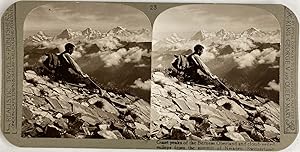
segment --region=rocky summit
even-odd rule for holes
[[[52,81],[47,77],[37,75],[34,71],[28,70],[24,72],[23,89],[23,101],[22,105],[23,109],[22,124],[22,137],[37,137],[72,138],[91,138],[114,139],[149,139],[150,117],[150,104],[147,102],[134,96],[127,94],[122,94],[122,95],[102,90],[101,94],[90,91],[80,85],[77,85]]]
[[[217,140],[228,141],[254,141],[275,142],[280,140],[280,108],[278,104],[268,99],[253,95],[254,96],[248,96],[232,92],[230,96],[217,90],[212,86],[208,85],[188,84],[181,82],[177,78],[169,76],[163,72],[152,72],[151,93],[151,122],[150,133],[151,139],[168,139],[185,140],[189,139],[194,140],[208,140],[213,141]]]

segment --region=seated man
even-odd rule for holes
[[[189,66],[188,64],[188,69],[190,72],[194,72],[198,73],[198,70],[200,70],[206,75],[212,79],[217,79],[217,76],[213,75],[210,71],[209,69],[202,61],[200,57],[203,52],[204,48],[203,46],[198,44],[194,48],[194,50],[192,54],[188,55],[187,59]]]
[[[74,51],[75,45],[74,45],[71,43],[67,43],[65,46],[65,51],[59,54],[58,57],[60,63],[59,64],[56,70],[56,72],[60,78],[65,79],[68,81],[72,79],[75,75],[78,77],[88,78],[88,75],[83,72],[82,71],[78,64],[77,64],[71,56],[71,55]]]
[[[89,78],[89,76],[82,71],[80,67],[71,56],[71,55],[74,51],[75,47],[75,45],[71,43],[67,43],[65,46],[65,51],[57,55],[58,54],[48,54],[47,58],[43,63],[47,70],[48,71],[49,71],[54,75],[54,79],[77,84],[78,83],[82,83],[86,85],[91,88],[95,88],[101,91],[100,87]]]
[[[196,79],[200,77],[199,71],[201,71],[204,75],[208,76],[211,80],[216,80],[223,88],[229,92],[229,94],[231,93],[229,88],[226,87],[219,79],[216,75],[212,74],[208,67],[207,67],[201,59],[200,57],[202,54],[204,50],[204,47],[201,45],[199,44],[195,46],[194,49],[193,53],[187,56],[175,56],[177,59],[171,64],[179,71],[183,71],[185,76],[190,78],[192,79]]]

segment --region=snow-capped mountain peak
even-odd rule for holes
[[[202,41],[209,37],[209,35],[207,31],[201,30],[199,31],[194,35],[192,36],[191,40],[198,40]]]
[[[98,38],[102,36],[102,33],[99,31],[95,30],[91,28],[88,28],[82,31],[82,35],[86,37],[85,38],[89,39],[93,39]]]
[[[216,31],[216,36],[222,36],[226,34],[227,32],[226,33],[225,29],[223,29],[219,30],[217,33]]]
[[[186,39],[182,39],[184,38],[179,37],[177,33],[173,33],[170,37],[166,38],[166,42],[169,44],[174,44],[175,43],[184,41]]]
[[[226,31],[225,29],[220,29],[222,30],[217,31],[215,35],[216,37],[222,40],[231,40],[236,38],[236,34],[235,33]]]
[[[116,27],[108,31],[107,33],[114,34],[120,33],[124,31],[127,31],[127,29],[123,27],[119,26]]]
[[[126,37],[136,34],[135,32],[128,30],[126,28],[119,26],[116,27],[110,30],[105,34],[108,36],[113,36],[117,37],[121,36],[122,37]]]
[[[247,33],[259,32],[260,30],[254,27],[252,27],[246,30]]]
[[[30,42],[35,43],[44,41],[48,41],[53,37],[51,37],[47,35],[42,31],[41,31],[37,32],[37,33],[33,35],[28,37],[28,38],[25,39],[25,43],[29,43]]]
[[[83,36],[84,35],[87,35],[95,32],[92,28],[88,28],[82,31]]]
[[[67,29],[63,30],[60,34],[55,37],[58,39],[72,39],[81,35],[83,34],[80,32],[73,32],[72,29],[68,28]]]
[[[252,36],[256,36],[260,37],[265,36],[266,33],[256,28],[252,27],[242,32],[241,35],[242,37],[247,36],[245,37]]]
[[[46,35],[43,31],[39,31],[38,33],[37,31],[37,35],[45,36]]]

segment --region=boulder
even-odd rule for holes
[[[135,115],[136,116],[138,117],[135,119],[140,119],[138,120],[134,120],[136,121],[140,121],[140,123],[149,123],[150,121],[150,104],[147,102],[141,99],[136,101],[131,105],[127,106],[127,107],[131,114]]]
[[[200,124],[196,124],[196,129],[204,133],[207,131],[207,130],[211,125],[209,122],[205,121]]]
[[[184,116],[188,116],[186,117],[190,120],[195,120],[197,124],[198,123],[201,124],[206,118],[206,117],[200,114],[196,114],[194,115],[190,115],[192,116],[186,115]]]
[[[124,127],[125,129],[125,123],[123,121],[119,120],[117,121],[115,121],[111,123],[110,128],[114,130],[123,130]]]
[[[191,134],[191,135],[187,137],[187,140],[198,140],[198,141],[203,139],[195,135]]]
[[[136,129],[136,127],[134,123],[135,122],[128,122],[130,123],[126,123],[126,126],[131,129],[134,130]]]
[[[164,135],[169,135],[170,131],[169,133],[169,129],[168,131],[167,129],[163,127],[162,129],[161,127],[161,133]]]
[[[81,102],[80,104],[86,107],[89,107],[89,104],[86,102]]]
[[[243,136],[239,133],[235,132],[228,132],[224,134],[225,136],[233,141],[246,141]]]
[[[116,97],[118,98],[110,98],[110,100],[114,105],[122,108],[126,108],[126,104],[124,100],[122,98]]]
[[[90,136],[91,134],[91,133],[88,128],[89,127],[83,126],[82,127],[82,128],[86,136]]]
[[[125,115],[124,121],[127,122],[134,122],[134,120],[131,115],[127,115],[126,117]],[[152,118],[152,120],[153,120],[153,119]]]
[[[254,129],[254,127],[249,123],[242,123],[239,128],[239,130],[244,131],[248,133],[251,133]]]
[[[224,99],[221,99],[215,102],[220,106],[222,106],[226,109],[231,111],[236,114],[243,116],[246,118],[248,118],[248,115],[246,111],[242,108],[233,100],[226,98],[222,98]]]
[[[110,127],[110,125],[106,124],[101,124],[99,125],[98,126],[98,127],[101,131],[106,130],[108,130]]]
[[[244,138],[246,142],[250,142],[255,141],[245,132],[240,132],[240,135]]]
[[[280,131],[275,128],[275,127],[265,124],[263,125],[265,129],[264,134],[265,137],[269,139],[276,138],[279,134],[280,136]]]
[[[136,137],[134,133],[130,130],[128,128],[124,128],[123,131],[122,135],[127,139],[136,139]]]
[[[136,122],[134,123],[136,127],[135,132],[138,137],[143,137],[147,135],[150,131],[150,129],[146,126],[142,124]]]
[[[250,110],[245,108],[244,110],[249,114],[247,115],[253,116],[251,117],[255,117],[257,115],[257,111],[255,110]]]
[[[249,99],[243,100],[241,99],[237,101],[241,102],[240,103],[249,108],[254,109],[256,108],[256,106],[260,105],[260,102],[256,101],[258,100]]]
[[[175,98],[171,100],[173,101],[173,103],[177,105],[180,109],[184,111],[188,111],[191,110],[188,106],[185,100]]]
[[[123,136],[120,132],[119,130],[113,130],[112,132],[116,135],[118,139],[125,139],[125,137],[123,137]]]
[[[264,103],[266,102],[266,99],[263,98],[258,96],[255,96],[255,98],[259,101],[257,102]]]
[[[60,117],[61,119],[63,115],[60,113],[58,113],[54,116],[59,119]]]
[[[279,129],[280,119],[280,109],[279,105],[272,101],[268,101],[270,102],[266,102],[263,106],[257,108],[257,110],[260,114],[262,116],[266,118],[268,119],[266,120],[269,120],[268,124],[271,125],[277,125]],[[266,122],[267,124],[267,121]]]
[[[181,121],[179,122],[175,119],[174,119],[171,117],[167,118],[162,119],[162,121],[160,122],[162,126],[167,127],[165,128],[170,129],[176,125],[181,123]]]
[[[221,112],[222,118],[225,118],[223,119],[228,118],[225,120],[227,120],[229,124],[233,125],[245,122],[248,122],[248,120],[243,116],[233,113],[233,112],[226,109],[223,109]]]
[[[55,120],[52,120],[46,117],[40,116],[39,116],[35,118],[35,124],[43,128],[44,128],[48,125],[52,125]]]
[[[59,110],[57,109],[62,109],[62,107],[56,98],[52,98],[46,97],[46,101],[54,108],[52,109]]]
[[[98,102],[100,102],[102,104],[102,108],[103,110],[114,114],[118,116],[119,116],[119,113],[117,109],[105,99],[99,97],[95,97],[93,98],[88,100],[88,101],[90,104],[94,104]]]
[[[226,126],[227,133],[228,132],[236,132],[238,128],[238,126]]]
[[[264,125],[260,124],[255,124],[255,128],[261,131],[265,131],[265,129]]]
[[[263,124],[264,122],[260,117],[256,117],[253,122],[257,124]]]
[[[178,127],[174,127],[171,131],[170,135],[170,139],[177,140],[186,140],[187,138],[186,137],[186,133],[182,128]]]
[[[226,120],[221,117],[213,116],[209,116],[208,120],[213,124],[218,125],[216,126],[222,127],[226,125],[230,125],[229,124]]]
[[[129,99],[129,100],[133,102],[134,101],[138,98],[137,97],[127,94],[124,95]]]
[[[37,78],[37,74],[33,71],[31,70],[27,70],[24,74],[26,80],[28,81],[29,80],[33,80]]]
[[[182,128],[186,129],[192,132],[195,132],[196,131],[195,128],[196,121],[194,120],[185,120],[181,122],[181,124]]]
[[[160,107],[165,108],[169,107],[173,105],[174,105],[174,104],[171,99],[165,97],[159,96],[154,97],[157,99],[157,103]]]
[[[93,114],[90,108],[85,106],[79,103],[75,102],[71,104],[73,105],[73,107],[72,112],[76,114],[77,113],[84,114],[93,115]]]
[[[64,96],[66,97],[58,96],[57,99],[59,100],[57,100],[60,105],[62,108],[63,109],[65,109],[69,111],[72,111],[72,107],[70,103],[68,103],[68,101],[72,100],[67,98],[69,97]]]
[[[58,119],[55,121],[55,125],[64,130],[68,130],[68,128],[67,119],[59,118],[61,119]]]
[[[34,104],[36,107],[40,107],[46,105],[47,103],[45,99],[45,98],[40,97],[36,96],[31,96],[32,99],[31,100]]]
[[[47,127],[45,133],[45,137],[58,138],[62,137],[61,136],[61,134],[59,128],[55,127],[57,126],[50,125],[48,126]]]
[[[86,115],[88,114],[81,116],[81,118],[83,121],[88,123],[92,125],[95,125],[100,122],[97,117],[90,115]]]
[[[201,115],[214,116],[219,117],[223,117],[223,116],[220,111],[220,110],[214,108],[207,105],[208,104],[203,103],[199,104],[198,102],[198,106],[200,107],[199,109],[201,110],[199,110]]]
[[[31,112],[36,115],[38,115],[42,117],[48,118],[51,122],[54,122],[55,120],[55,118],[49,113],[45,111],[43,111],[36,109],[37,110],[32,110]]]
[[[22,108],[22,115],[25,119],[30,120],[31,119],[33,115],[29,108],[23,105]]]
[[[186,114],[185,114],[182,119],[185,120],[189,120],[190,118],[190,116]]]

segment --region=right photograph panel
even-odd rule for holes
[[[279,71],[281,33],[278,21],[271,13],[263,9],[250,6],[232,5],[196,4],[174,7],[166,10],[157,17],[153,26],[151,82],[151,123],[150,130],[152,139],[196,140],[221,141],[245,141],[276,142],[280,141]]]

